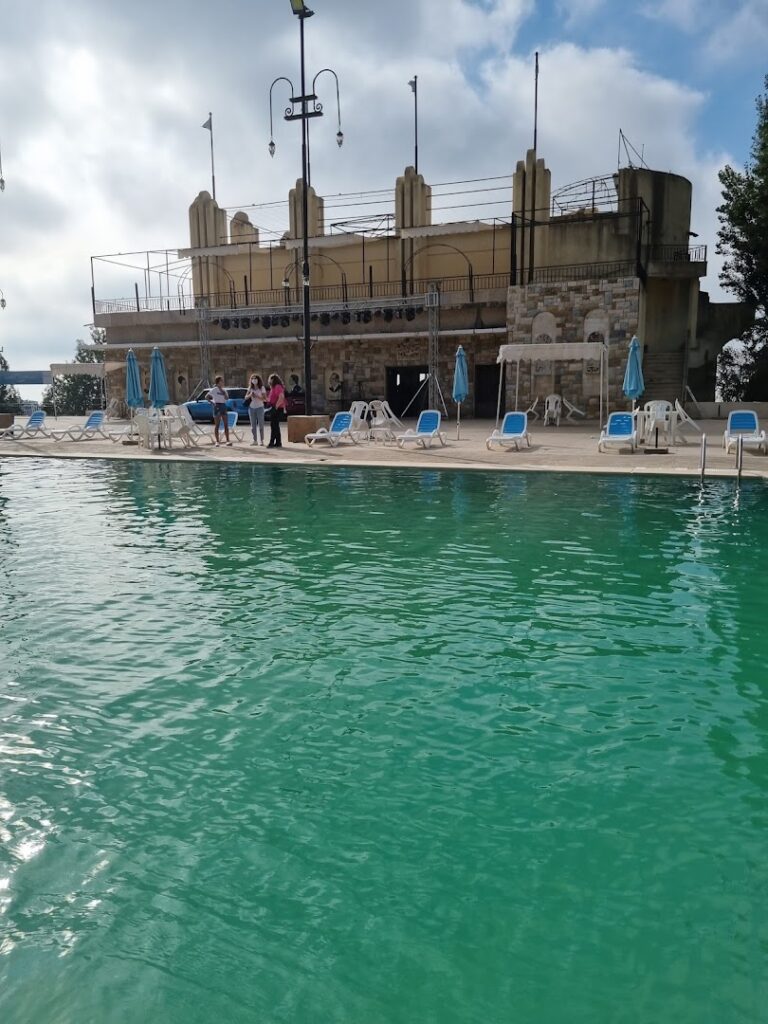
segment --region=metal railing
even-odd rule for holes
[[[431,284],[436,283],[443,295],[467,292],[472,302],[477,291],[504,291],[512,284],[543,284],[600,278],[634,277],[637,269],[634,261],[611,261],[535,268],[532,281],[512,281],[509,273],[463,275],[438,279],[430,278],[399,281],[314,285],[310,288],[311,303],[335,302],[344,304],[369,300],[404,297],[427,293]],[[94,301],[95,314],[173,312],[184,315],[203,305],[211,309],[242,309],[288,307],[301,302],[301,288],[289,287],[245,291],[233,289],[196,298],[186,293],[175,296],[146,296]]]
[[[649,252],[649,261],[672,263],[696,263],[707,262],[707,245],[701,245],[693,246],[674,244],[651,245]]]

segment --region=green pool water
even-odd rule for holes
[[[99,1024],[237,1022],[323,1024],[752,1024],[765,1018],[768,935],[766,845],[768,818],[768,487],[750,484],[593,476],[3,460],[0,477],[0,1018],[6,1024]]]

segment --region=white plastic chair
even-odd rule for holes
[[[385,442],[396,440],[398,430],[405,430],[404,425],[393,413],[388,403],[384,400],[372,400],[369,406],[372,417],[368,429],[370,439],[380,439]]]
[[[539,401],[539,396],[536,396],[532,403],[525,412],[530,417],[534,419],[539,419],[540,415],[537,409]]]
[[[163,411],[163,420],[164,434],[168,441],[169,447],[173,446],[173,440],[179,440],[184,447],[190,447],[197,444],[186,420],[181,413],[181,407],[169,404]]]
[[[562,400],[560,395],[556,394],[551,394],[545,397],[544,416],[543,422],[545,426],[551,423],[559,427],[562,410]]]
[[[671,430],[672,403],[665,400],[653,400],[644,404],[644,438],[649,439],[657,429],[664,433],[666,440],[672,443]]]
[[[188,408],[184,405],[177,407],[179,414],[186,424],[189,430],[190,436],[194,444],[197,444],[197,439],[202,438],[211,439],[211,431],[195,421],[192,416]]]
[[[367,402],[359,400],[352,402],[349,412],[350,412],[352,419],[350,430],[355,435],[358,440],[368,440],[369,434],[369,429],[368,416],[370,407]]]

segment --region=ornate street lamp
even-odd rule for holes
[[[319,72],[313,80],[312,92],[307,94],[306,85],[304,22],[315,13],[307,7],[303,0],[290,0],[292,12],[299,18],[300,32],[300,52],[301,92],[297,97],[292,81],[282,76],[275,78],[270,87],[270,139],[268,147],[270,156],[274,157],[275,149],[272,109],[272,92],[277,82],[285,81],[291,88],[290,105],[284,109],[284,117],[286,121],[302,120],[302,170],[303,244],[302,278],[303,292],[304,348],[305,405],[308,415],[312,412],[310,307],[310,284],[308,218],[309,144],[308,119],[323,116],[323,105],[318,100],[315,90],[315,83],[323,72],[333,73],[336,83],[338,129],[336,138],[339,148],[343,143],[343,134],[341,128],[338,78],[332,69],[326,68]]]

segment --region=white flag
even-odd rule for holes
[[[207,120],[202,126],[205,129],[211,130],[212,132],[212,114],[209,114],[209,118]]]

